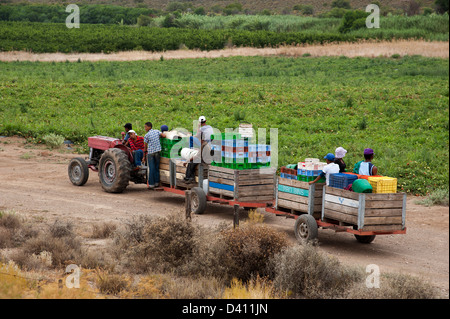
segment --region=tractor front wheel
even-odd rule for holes
[[[100,160],[99,165],[99,177],[102,187],[106,192],[113,193],[119,193],[123,192],[128,185],[130,180],[131,164],[126,153],[118,148],[112,148],[104,152]]]
[[[68,172],[69,178],[73,185],[78,186],[83,186],[87,181],[89,177],[89,170],[87,162],[82,158],[75,158],[70,161],[70,162],[68,166]]]

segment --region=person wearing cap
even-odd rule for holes
[[[128,142],[129,136],[128,132],[131,130],[132,130],[132,124],[130,123],[126,123],[124,126],[125,130],[126,131],[121,133],[122,137],[122,144],[128,146]]]
[[[318,177],[314,180],[309,182],[309,184],[311,184],[315,183],[319,180],[325,176],[326,178],[326,184],[328,187],[329,183],[329,178],[330,174],[334,174],[339,173],[339,165],[334,162],[335,161],[335,157],[332,153],[328,153],[324,158],[328,164],[323,167],[322,171]]]
[[[188,183],[191,183],[195,181],[195,170],[197,166],[201,160],[201,156],[205,148],[210,148],[211,136],[214,132],[211,126],[206,124],[206,120],[205,116],[200,116],[198,121],[198,125],[197,134],[192,138],[196,138],[201,142],[200,151],[195,159],[187,164],[186,173],[184,180]]]
[[[161,146],[160,137],[166,137],[165,133],[152,128],[152,122],[146,122],[144,126],[146,133],[144,137],[144,141],[146,148],[146,155],[148,170],[148,178],[147,180],[149,189],[152,189],[159,186],[160,180],[160,175],[159,171]]]
[[[142,136],[138,136],[134,130],[129,130],[128,132],[129,136],[128,143],[133,155],[134,160],[134,164],[136,168],[140,168],[142,164],[142,160],[144,156],[145,148],[144,139]]]
[[[167,125],[161,125],[161,132],[165,132],[170,130],[169,129]]]
[[[372,161],[374,157],[374,153],[373,149],[367,147],[364,151],[364,161],[361,161],[356,164],[354,169],[353,172],[360,175],[368,175],[370,176],[377,175],[378,171],[378,169],[374,164],[373,166]]]
[[[343,147],[338,147],[335,151],[335,163],[338,164],[340,169],[339,172],[342,173],[346,172],[346,165],[343,159],[343,158],[347,152]]]

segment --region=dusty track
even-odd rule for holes
[[[71,220],[79,233],[92,233],[92,224],[108,221],[120,222],[139,215],[163,216],[172,212],[184,214],[184,197],[162,192],[148,191],[144,185],[131,184],[123,194],[110,194],[101,190],[97,174],[92,172],[86,186],[76,187],[71,184],[67,176],[67,164],[71,158],[81,156],[62,151],[50,151],[41,146],[27,145],[23,138],[0,138],[0,211],[10,211],[18,213],[28,218],[50,222],[56,219]],[[410,197],[407,206],[407,233],[403,235],[390,235],[378,236],[372,244],[366,245],[358,243],[350,233],[336,233],[330,230],[319,230],[320,249],[338,258],[341,262],[364,267],[369,264],[377,264],[383,272],[398,272],[416,275],[426,279],[441,289],[448,298],[449,282],[449,207],[425,207],[414,204],[417,198]],[[204,215],[193,217],[193,222],[207,226],[224,222],[232,224],[233,212],[231,207],[209,204]],[[294,221],[262,211],[265,216],[266,223],[286,233],[292,241],[296,241],[293,232]],[[247,218],[243,212],[242,219]]]
[[[162,56],[166,59],[211,58],[238,56],[285,56],[300,57],[305,54],[309,54],[314,57],[320,56],[377,57],[381,56],[388,57],[397,54],[402,56],[409,55],[421,55],[426,57],[449,58],[449,42],[434,42],[410,40],[399,40],[397,41],[383,41],[377,42],[371,41],[355,43],[332,43],[324,45],[286,46],[275,48],[232,48],[221,50],[204,51],[192,50],[180,50],[160,52],[137,51],[121,52],[108,54],[98,53],[72,53],[68,54],[60,53],[5,52],[0,52],[0,61],[35,61],[50,62],[81,61],[125,61],[148,60],[159,60]]]

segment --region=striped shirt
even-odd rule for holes
[[[157,152],[161,151],[160,136],[161,132],[158,130],[152,129],[147,132],[147,133],[144,137],[144,142],[147,143],[148,147],[148,154],[156,153]]]
[[[130,149],[133,151],[139,150],[139,149],[143,151],[145,150],[144,139],[144,138],[140,136],[136,136],[136,141],[130,138],[129,141]]]

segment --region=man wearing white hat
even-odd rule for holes
[[[184,179],[186,182],[191,183],[195,181],[195,167],[199,164],[204,147],[210,147],[211,137],[213,133],[213,128],[209,125],[206,124],[206,120],[205,116],[200,116],[198,122],[198,127],[197,134],[194,136],[201,141],[201,150],[198,154],[198,157],[194,158],[193,163],[192,161],[188,163],[186,171],[186,175]]]

